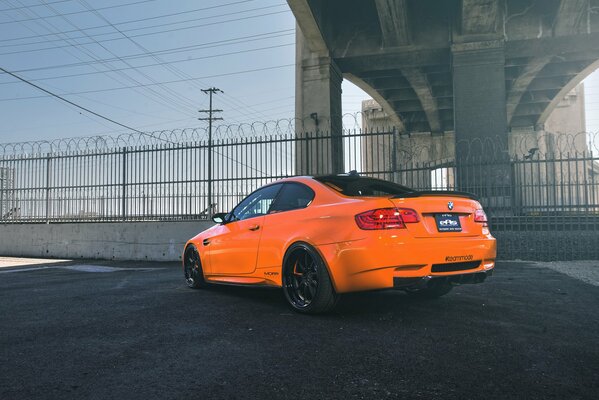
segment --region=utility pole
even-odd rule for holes
[[[221,89],[213,87],[208,89],[202,89],[202,92],[209,94],[209,110],[199,110],[199,112],[208,114],[208,117],[202,118],[198,118],[198,120],[208,121],[208,197],[208,204],[207,215],[209,219],[212,217],[212,129],[213,121],[224,119],[221,117],[213,117],[214,113],[219,113],[224,110],[218,109],[213,109],[213,94],[220,92],[220,93],[224,93]]]

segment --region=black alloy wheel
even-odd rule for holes
[[[286,299],[293,309],[299,312],[312,314],[325,312],[331,310],[336,304],[339,297],[335,292],[333,287],[326,267],[320,255],[309,245],[302,243],[296,243],[289,249],[285,258],[283,270],[283,289]]]
[[[195,246],[191,245],[187,247],[184,256],[184,273],[187,286],[191,288],[199,288],[205,286],[205,280],[204,280],[200,257],[198,252]]]

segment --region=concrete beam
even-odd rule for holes
[[[400,114],[404,116],[404,120],[407,124],[412,125],[416,123],[422,123],[426,125],[426,126],[425,130],[421,129],[418,131],[424,131],[429,132],[428,119],[426,115],[423,111],[419,110],[421,111],[409,112],[400,112]]]
[[[454,95],[456,151],[456,162],[461,163],[466,161],[469,155],[468,148],[463,144],[473,140],[488,138],[499,139],[507,143],[506,91],[505,84],[505,61],[504,42],[500,40],[457,44],[452,45],[453,89]],[[492,186],[501,187],[509,187],[510,181],[509,168],[502,166],[495,171],[485,169],[480,171],[480,177],[486,181]],[[457,186],[467,190],[466,181],[460,181]],[[494,192],[487,195],[492,197],[501,195]],[[496,154],[495,157],[504,157],[504,154]]]
[[[381,95],[381,94],[365,81],[357,76],[352,74],[344,74],[344,78],[348,80],[361,89],[373,98],[382,108],[385,113],[390,117],[391,121],[395,126],[399,132],[404,132],[405,128],[404,124],[387,98]]]
[[[300,148],[296,150],[296,171],[301,174],[311,175],[343,172],[342,116],[341,87],[343,78],[341,72],[332,59],[317,52],[312,52],[301,31],[297,29],[296,40],[296,104],[295,108],[296,118],[296,135],[300,137],[308,135],[330,134],[330,137],[319,142],[317,148],[311,149]]]
[[[567,77],[550,77],[548,78],[538,78],[533,81],[529,86],[529,90],[554,90],[559,91],[570,79]]]
[[[532,103],[547,103],[551,102],[552,98],[553,91],[534,91],[528,90],[522,97],[520,101],[521,104]]]
[[[586,77],[599,68],[599,60],[589,64],[589,66],[580,72],[575,78],[571,80],[561,88],[561,90],[557,93],[541,115],[536,122],[536,125],[543,125],[554,110],[566,95],[585,79]]]
[[[568,59],[567,55],[573,53],[597,52],[599,49],[599,32],[595,32],[590,34],[583,34],[555,37],[536,39],[538,38],[510,41],[506,41],[506,58],[536,57],[555,56],[563,56]]]
[[[407,0],[375,0],[376,7],[383,39],[383,47],[392,47],[405,46],[411,44],[411,32],[407,7]]]
[[[388,101],[393,102],[405,101],[414,100],[419,100],[417,94],[410,88],[404,89],[391,90],[384,92],[384,96]]]
[[[320,55],[328,55],[329,50],[322,33],[310,6],[308,0],[287,0],[288,4],[296,19],[297,24],[300,28],[307,45],[311,51]]]
[[[507,119],[508,125],[510,124],[515,111],[520,103],[522,97],[529,87],[532,81],[536,78],[538,74],[547,64],[551,60],[552,56],[548,56],[544,57],[540,57],[536,58],[529,64],[525,68],[521,75],[515,80],[510,89],[507,98]]]
[[[599,49],[599,37],[593,38],[588,35],[581,35],[573,39],[536,39],[536,42],[529,43],[527,50],[543,48],[540,54],[533,54],[537,56],[525,67],[523,72],[514,82],[507,96],[507,112],[508,124],[511,124],[512,118],[522,96],[545,68],[558,53],[572,52],[576,51],[571,45],[579,46],[583,44],[585,48],[580,51]],[[581,27],[589,10],[589,0],[562,0],[554,21],[554,36],[569,36],[582,32]],[[506,57],[514,56],[515,49],[522,51],[522,47],[515,45],[514,47],[508,42],[506,50]],[[533,55],[531,51],[527,51],[526,56]]]
[[[466,35],[490,34],[497,32],[498,23],[499,9],[498,0],[461,0],[461,34]]]
[[[583,33],[586,29],[586,18],[589,11],[589,0],[562,0],[559,7],[553,27],[554,35],[557,36],[571,35],[577,33]]]
[[[409,82],[405,78],[400,76],[397,76],[393,78],[386,78],[366,79],[366,82],[372,86],[377,90],[384,90],[397,89],[410,88],[411,86]]]
[[[520,128],[527,127],[534,128],[536,124],[535,123],[535,117],[533,116],[514,116],[512,120],[511,127],[516,127]]]
[[[530,116],[535,117],[539,115],[544,111],[548,104],[549,103],[527,103],[523,104],[519,104],[517,108],[513,114],[514,117],[525,116]]]
[[[450,58],[450,48],[418,48],[410,47],[410,48],[387,50],[384,51],[379,49],[366,54],[342,56],[333,49],[333,57],[342,71],[362,76],[362,72],[380,71],[398,69],[405,67],[416,67],[440,65],[447,64]]]
[[[402,69],[402,73],[406,79],[410,82],[412,88],[418,97],[422,106],[423,111],[426,113],[431,132],[436,133],[441,132],[441,125],[437,103],[425,74],[418,68],[408,67]]]

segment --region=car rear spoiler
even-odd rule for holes
[[[474,194],[469,192],[460,191],[442,190],[431,190],[429,191],[416,191],[394,196],[393,198],[409,198],[431,196],[443,196],[458,197],[467,198],[478,201],[478,197]]]

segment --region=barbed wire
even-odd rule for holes
[[[213,139],[216,144],[226,141],[231,144],[241,143],[245,140],[260,139],[266,141],[276,138],[284,140],[291,140],[309,137],[327,138],[332,125],[341,123],[342,136],[346,138],[357,137],[361,135],[397,135],[396,151],[400,154],[402,160],[424,159],[435,160],[454,158],[457,152],[462,157],[486,155],[505,155],[521,157],[533,154],[539,156],[574,153],[588,153],[599,154],[599,132],[587,132],[569,133],[538,131],[521,131],[511,132],[504,136],[492,136],[467,140],[463,139],[456,140],[454,132],[447,132],[441,135],[402,132],[394,126],[372,126],[367,130],[362,129],[362,123],[366,113],[346,113],[340,118],[325,118],[315,115],[305,119],[292,118],[236,124],[224,124],[213,127]],[[24,142],[0,143],[0,158],[38,154],[58,154],[74,152],[114,151],[116,149],[128,147],[173,146],[195,144],[207,144],[208,136],[208,127],[191,127],[185,128],[113,135],[88,136]]]

